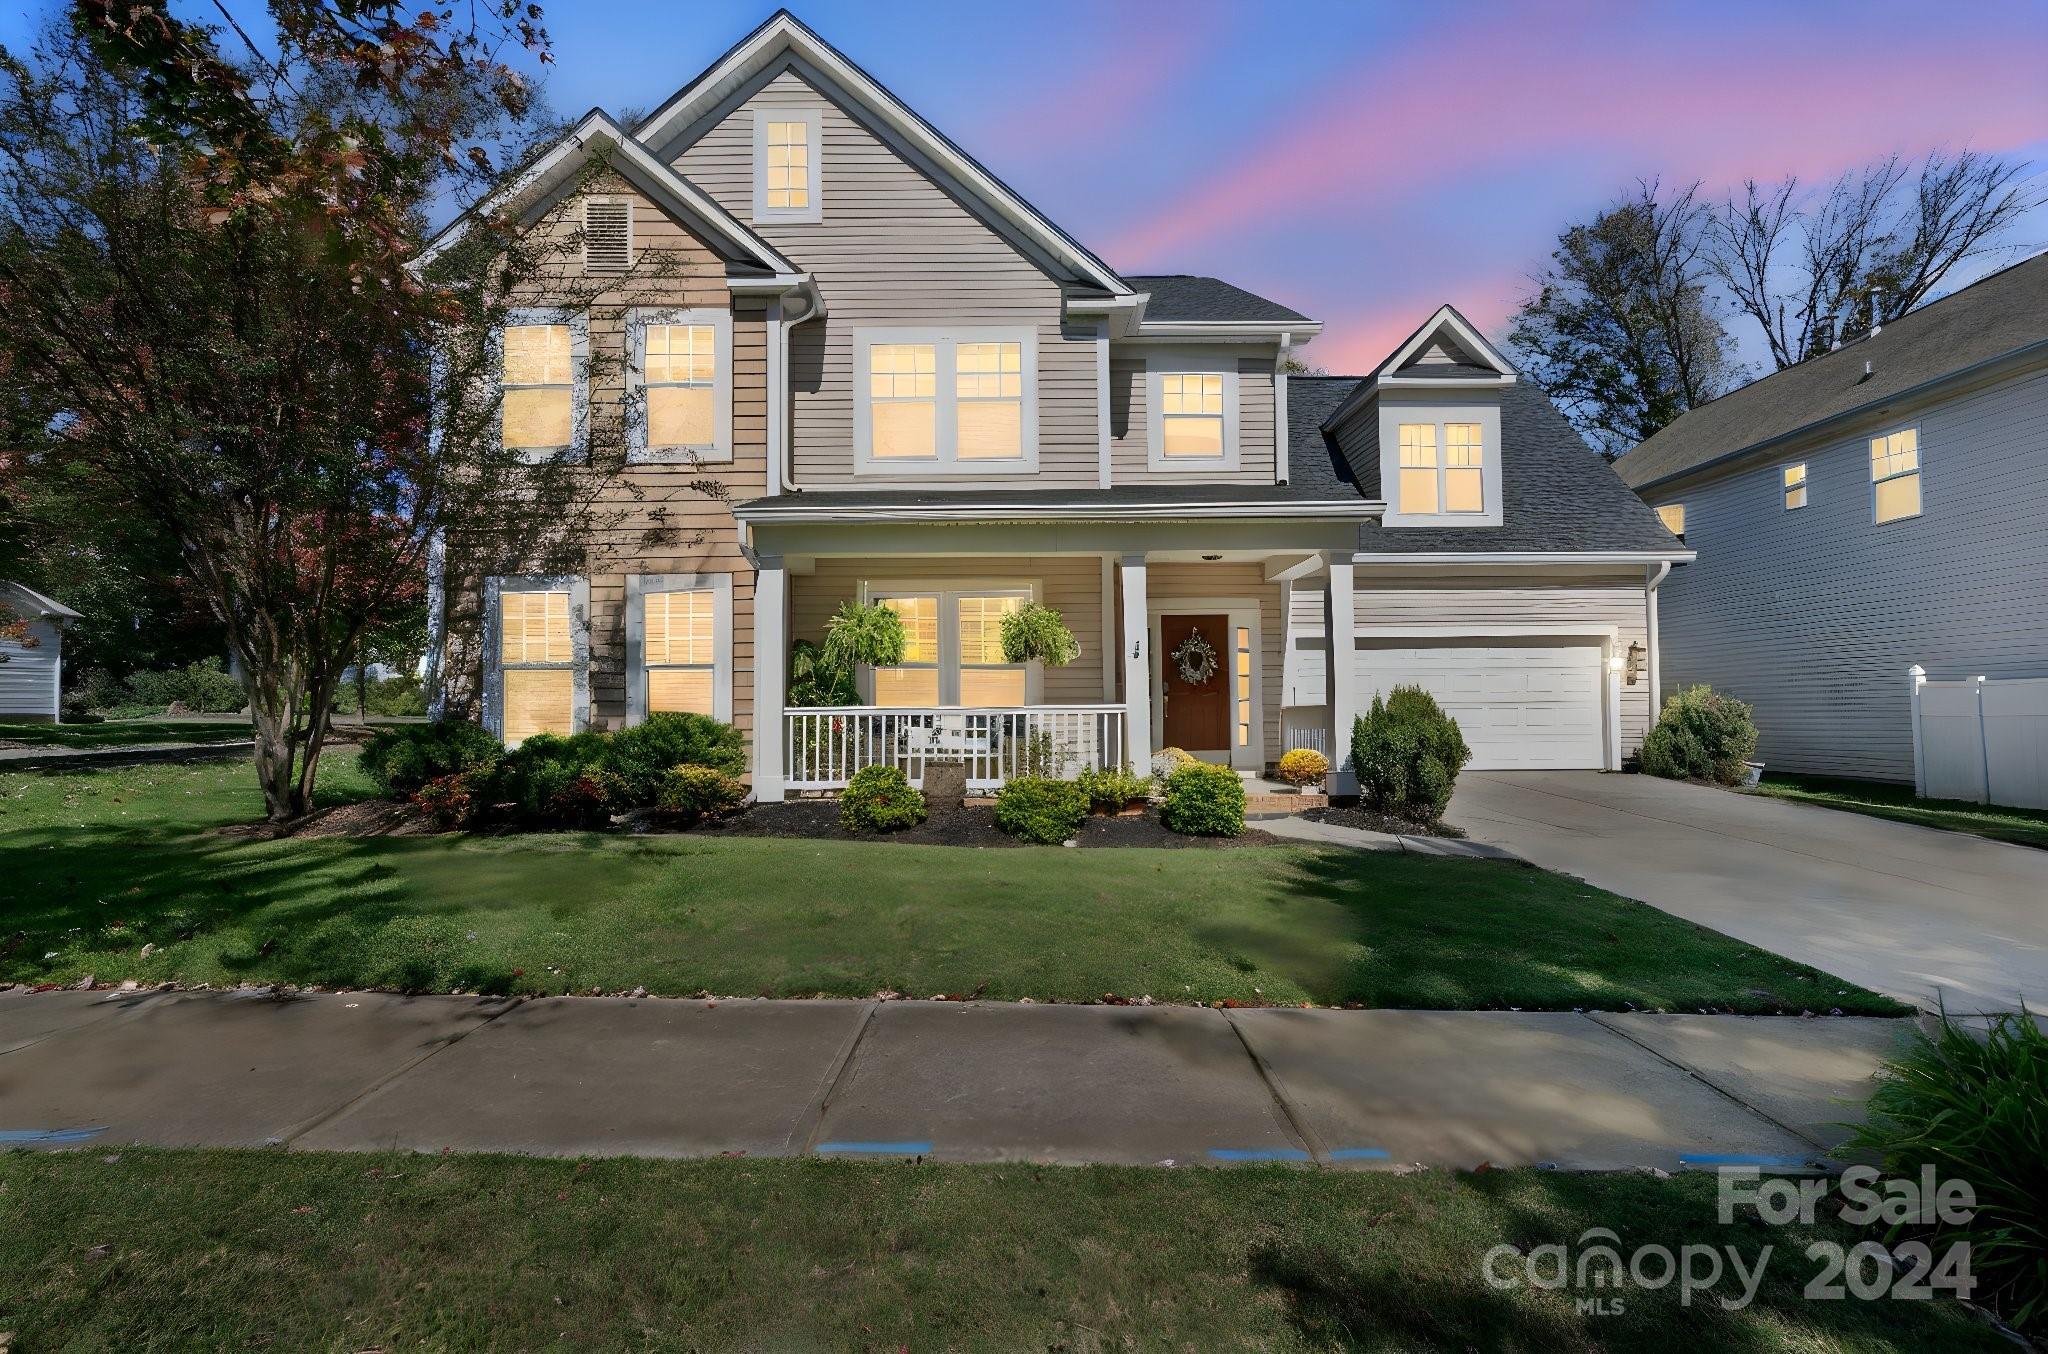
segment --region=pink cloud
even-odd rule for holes
[[[1423,281],[1392,295],[1375,299],[1369,307],[1346,317],[1326,316],[1326,331],[1300,352],[1303,360],[1334,375],[1366,375],[1376,368],[1415,328],[1429,318],[1441,304],[1452,304],[1496,343],[1504,341],[1507,319],[1530,284],[1522,273],[1500,270],[1459,277],[1447,286]]]

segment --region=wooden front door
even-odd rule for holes
[[[1229,690],[1231,659],[1229,618],[1220,615],[1166,615],[1161,618],[1160,664],[1162,669],[1163,733],[1165,745],[1189,751],[1225,751],[1229,749]],[[1191,634],[1198,632],[1215,652],[1215,671],[1204,683],[1192,684],[1184,679],[1174,656]]]

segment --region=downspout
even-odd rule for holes
[[[1646,567],[1645,597],[1646,603],[1646,636],[1648,651],[1647,678],[1650,689],[1650,724],[1655,725],[1661,705],[1659,616],[1657,592],[1672,570],[1672,562],[1667,560]]]
[[[793,413],[789,404],[789,346],[791,332],[796,325],[822,317],[826,310],[813,282],[806,295],[809,305],[802,313],[792,318],[786,316],[780,320],[780,361],[771,360],[771,430],[780,430],[780,446],[770,445],[770,459],[776,467],[775,492],[798,492],[803,487],[795,482],[793,474]],[[776,441],[771,431],[771,442]]]
[[[1282,333],[1279,345],[1274,378],[1275,390],[1275,449],[1276,483],[1287,484],[1290,477],[1289,453],[1291,441],[1288,414],[1288,373],[1286,369],[1291,350],[1291,333]]]

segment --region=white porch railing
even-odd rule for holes
[[[914,786],[921,784],[928,761],[964,762],[969,790],[989,791],[1022,774],[1048,774],[1068,779],[1086,769],[1111,769],[1124,761],[1125,708],[1120,705],[1043,705],[1027,707],[967,709],[854,707],[789,708],[785,711],[784,781],[792,791],[842,789],[858,769],[877,764],[898,766]]]

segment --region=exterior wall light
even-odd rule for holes
[[[1626,684],[1632,686],[1637,685],[1641,674],[1646,653],[1645,646],[1636,642],[1631,642],[1627,648],[1624,672]]]

